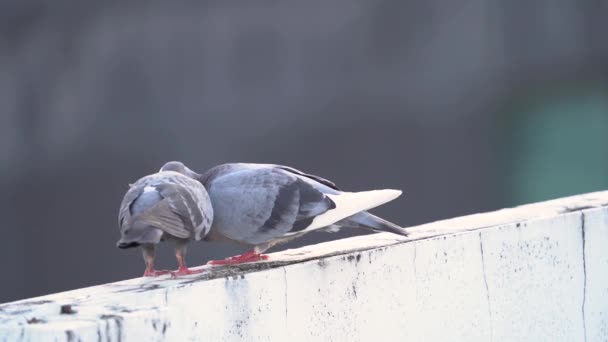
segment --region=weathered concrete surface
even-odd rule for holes
[[[240,340],[341,341],[447,341],[607,341],[608,334],[608,191],[584,195],[443,221],[411,228],[414,233],[407,239],[389,234],[377,234],[348,239],[272,254],[273,261],[230,267],[209,268],[205,274],[175,279],[135,279],[0,305],[0,341],[178,341],[197,340],[220,341]]]

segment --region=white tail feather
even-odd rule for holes
[[[305,230],[308,231],[317,229],[328,226],[343,219],[363,211],[365,211],[393,200],[401,195],[403,191],[390,189],[377,190],[358,192],[346,192],[335,195],[330,194],[326,195],[334,201],[336,208],[330,210],[321,215],[317,216]]]

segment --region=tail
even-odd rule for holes
[[[388,232],[404,236],[408,236],[409,234],[407,230],[393,223],[376,216],[367,212],[362,212],[342,220],[336,223],[337,225],[345,227],[377,231]]]
[[[159,203],[163,199],[154,187],[146,187],[142,193],[133,201],[127,210],[131,211],[132,217],[128,220],[120,222],[121,238],[117,243],[117,247],[122,248],[127,248],[136,247],[144,243],[152,243],[154,244],[159,243],[164,232],[148,221],[142,214]]]
[[[402,192],[398,190],[384,189],[386,190],[377,190],[357,192],[348,192],[337,194],[326,194],[335,203],[335,208],[315,217],[310,226],[306,227],[306,230],[311,230],[329,226],[334,223],[385,203],[390,201],[400,196]]]

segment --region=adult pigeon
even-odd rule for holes
[[[186,246],[189,240],[201,240],[208,234],[213,220],[213,212],[209,196],[203,185],[192,178],[197,175],[180,162],[169,162],[162,167],[159,172],[144,177],[132,184],[123,199],[119,212],[119,224],[122,238],[117,242],[117,246],[122,249],[141,246],[146,266],[144,276],[155,276],[170,273],[174,276],[198,273],[202,271],[188,269],[185,263]],[[155,245],[166,239],[175,240],[175,253],[179,267],[175,272],[155,270],[154,265]]]
[[[208,263],[216,265],[241,263],[268,259],[266,255],[260,254],[273,246],[294,239],[312,231],[319,230],[333,232],[346,227],[394,233],[405,236],[409,234],[404,228],[373,215],[365,211],[401,196],[400,190],[378,190],[358,192],[343,192],[332,182],[318,176],[308,174],[287,166],[267,164],[231,163],[217,166],[196,177],[205,187],[209,193],[214,211],[214,219],[210,232],[205,239],[209,241],[221,240],[234,242],[254,247],[253,249],[241,255],[221,260],[214,260]]]

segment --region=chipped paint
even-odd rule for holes
[[[446,220],[411,228],[412,235],[406,238],[385,233],[360,236],[272,254],[270,261],[232,266],[204,267],[205,273],[174,279],[163,277],[149,279],[139,278],[0,305],[0,341],[120,341],[245,340],[377,340],[379,336],[386,340],[419,340],[432,341],[455,340],[578,340],[598,341],[608,339],[608,235],[608,192],[601,192]]]

